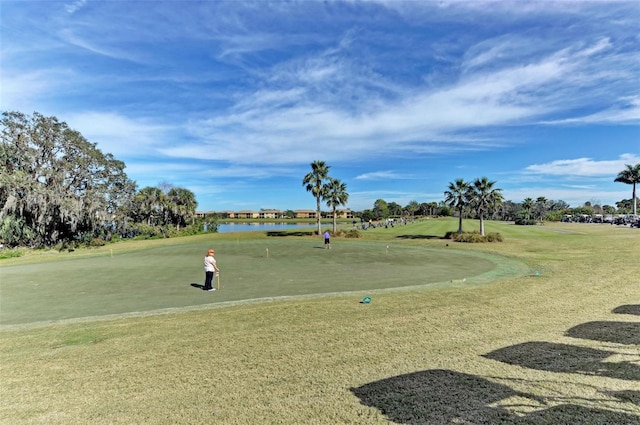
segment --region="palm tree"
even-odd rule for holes
[[[621,171],[615,179],[614,182],[621,182],[627,184],[633,185],[632,194],[633,215],[635,216],[637,212],[636,184],[640,182],[640,163],[634,165],[626,164],[625,163],[626,169]]]
[[[544,221],[545,214],[546,216],[548,202],[546,198],[541,196],[536,199],[535,204],[536,213],[540,222]]]
[[[318,235],[321,235],[321,200],[325,198],[325,182],[328,178],[328,172],[330,167],[323,161],[314,161],[311,165],[312,171],[305,175],[302,182],[308,192],[311,192],[316,199],[317,215],[317,227]]]
[[[162,224],[158,219],[162,217],[162,213],[164,208],[164,200],[165,196],[161,189],[154,187],[145,187],[138,192],[135,196],[135,206],[136,210],[135,213],[139,221],[146,221],[149,226],[154,225]]]
[[[463,211],[467,204],[467,197],[470,187],[469,183],[464,181],[463,179],[457,179],[454,183],[450,182],[447,191],[444,192],[445,196],[445,203],[450,207],[458,210],[459,220],[458,234],[462,234],[462,223]]]
[[[489,181],[487,177],[483,177],[480,179],[476,179],[470,188],[468,196],[471,206],[477,211],[480,221],[480,232],[483,237],[485,235],[484,224],[484,213],[498,206],[504,201],[501,193],[502,189],[494,188],[496,181]]]
[[[172,216],[172,220],[176,226],[176,230],[179,230],[182,223],[186,225],[189,218],[193,219],[197,205],[195,194],[189,190],[184,188],[176,188],[174,187],[169,190],[167,194],[167,204]]]
[[[411,201],[405,208],[410,215],[411,213],[411,216],[414,216],[416,211],[418,211],[420,207],[420,205],[417,201],[413,200],[415,201]]]
[[[330,178],[325,187],[325,199],[327,202],[327,206],[332,207],[333,219],[333,233],[336,234],[337,228],[336,209],[341,205],[346,205],[349,196],[346,191],[347,187],[346,184],[337,179]]]
[[[523,202],[522,207],[525,213],[525,219],[528,220],[530,219],[530,215],[532,210],[534,206],[534,201],[529,197],[525,198]]]

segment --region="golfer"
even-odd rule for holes
[[[215,288],[212,287],[212,281],[214,274],[219,273],[220,272],[214,257],[215,252],[213,249],[209,249],[204,259],[205,280],[205,284],[203,289],[206,291],[215,291]]]
[[[325,231],[324,236],[324,243],[325,249],[329,249],[331,248],[330,243],[330,235],[329,231]]]

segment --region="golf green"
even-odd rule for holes
[[[355,291],[372,292],[411,286],[471,285],[488,281],[500,276],[524,273],[521,265],[498,256],[458,251],[448,247],[430,248],[380,242],[342,240],[329,250],[324,248],[322,241],[305,239],[185,242],[120,253],[116,244],[110,253],[23,265],[7,266],[0,269],[1,288],[0,299],[0,325],[13,325],[145,312],[210,304],[291,296],[304,296]],[[200,289],[204,279],[203,258],[209,246],[214,246],[221,273],[214,285],[220,285],[220,291],[206,292]]]

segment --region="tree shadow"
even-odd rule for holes
[[[640,323],[607,321],[595,321],[581,324],[569,329],[565,334],[571,337],[585,339],[631,345],[640,345]]]
[[[303,236],[311,236],[317,233],[313,231],[297,231],[293,232],[287,231],[267,231],[266,234],[269,237],[285,237],[298,236],[296,237]]]
[[[603,362],[606,358],[616,353],[608,351],[557,343],[541,342],[528,342],[493,351],[482,356],[487,358],[509,364],[545,371],[565,373],[578,373],[586,375],[592,375],[627,380],[640,380],[640,367],[634,364],[626,362]]]
[[[622,305],[612,310],[613,313],[620,314],[640,315],[640,305]]]
[[[616,398],[625,402],[629,402],[634,404],[640,406],[640,391],[626,390],[622,391],[609,391],[604,393],[608,395]]]
[[[624,413],[569,404],[563,404],[526,415],[518,424],[539,425],[545,424],[550,425],[565,425],[582,424],[605,425],[626,425],[638,423],[639,417]]]
[[[448,370],[427,370],[393,377],[370,383],[350,390],[367,406],[375,407],[391,421],[402,424],[440,424],[463,423],[501,423],[510,418],[511,414],[505,410],[491,407],[489,405],[505,398],[513,396],[517,393],[507,385],[498,384],[476,376]]]
[[[508,386],[490,381],[482,377],[448,370],[427,370],[398,376],[366,384],[356,388],[351,388],[352,393],[358,397],[363,405],[376,408],[391,422],[410,425],[442,425],[455,423],[466,424],[512,424],[516,425],[561,424],[573,424],[583,420],[596,424],[618,425],[635,423],[639,417],[627,414],[569,404],[565,404],[545,408],[545,399],[529,394],[515,391]],[[527,405],[542,406],[544,409],[521,415],[515,414],[497,404],[512,397]]]

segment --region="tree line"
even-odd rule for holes
[[[100,245],[115,239],[137,237],[163,237],[217,230],[216,217],[196,218],[197,203],[193,191],[166,183],[140,189],[126,174],[124,162],[102,152],[79,133],[54,117],[47,117],[36,112],[31,116],[18,112],[3,112],[0,126],[0,243],[9,247],[73,247],[81,244]],[[359,216],[364,219],[409,215],[445,215],[472,216],[480,219],[480,232],[484,234],[484,219],[488,217],[515,220],[548,217],[569,207],[561,201],[549,201],[541,197],[535,200],[528,198],[520,204],[502,200],[501,189],[495,188],[495,183],[485,177],[469,182],[459,179],[449,184],[444,201],[424,203],[413,201],[403,207],[393,202],[378,199],[371,210],[362,211]],[[302,184],[316,199],[318,232],[321,232],[321,207],[323,202],[333,210],[333,230],[336,231],[336,208],[346,205],[349,197],[346,183],[329,175],[330,166],[323,161],[314,161],[308,174],[303,177]],[[637,215],[636,185],[640,182],[640,164],[627,165],[614,181],[633,185],[632,199],[617,203],[618,211],[631,210]],[[584,211],[592,211],[598,206],[584,205]],[[611,212],[613,207],[604,205],[603,211]]]
[[[123,237],[168,235],[187,230],[189,225],[193,224],[197,202],[192,191],[166,184],[162,187],[148,187],[138,190],[136,183],[125,174],[125,164],[109,154],[104,154],[78,132],[56,118],[36,113],[30,116],[17,112],[3,112],[0,126],[0,242],[9,247],[23,246],[35,248],[59,246],[72,247],[82,244],[95,245]]]
[[[613,181],[632,185],[632,198],[616,202],[616,206],[594,204],[587,202],[581,207],[571,208],[569,204],[561,200],[549,200],[544,197],[526,198],[520,203],[504,200],[501,189],[495,187],[496,182],[484,177],[468,182],[463,179],[457,179],[449,184],[441,202],[424,202],[412,201],[405,206],[379,199],[374,202],[372,209],[366,209],[354,215],[366,221],[414,215],[431,216],[446,216],[457,215],[459,220],[457,233],[462,233],[462,217],[477,218],[480,224],[480,234],[484,236],[484,219],[488,218],[506,221],[514,221],[518,224],[533,224],[545,221],[560,221],[565,214],[580,215],[627,213],[637,216],[637,204],[636,187],[640,180],[640,163],[634,165],[626,164],[624,168]],[[323,161],[314,161],[311,165],[311,170],[303,179],[303,184],[316,200],[318,230],[320,234],[321,201],[325,200],[333,209],[334,222],[332,230],[336,231],[336,208],[347,203],[348,195],[345,184],[328,176],[330,166]]]

